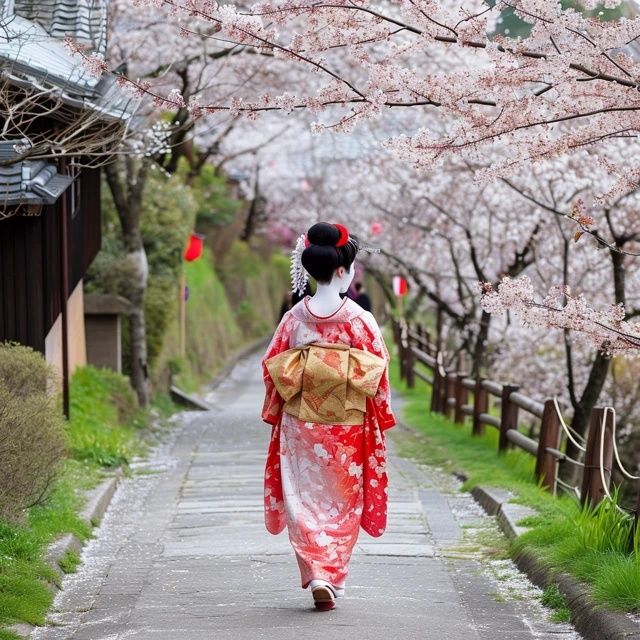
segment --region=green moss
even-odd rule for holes
[[[185,278],[190,293],[186,305],[186,357],[175,356],[178,351],[178,328],[177,319],[173,322],[170,334],[167,338],[165,355],[170,361],[176,375],[175,380],[179,386],[189,391],[195,391],[214,377],[216,373],[227,361],[230,354],[242,344],[243,340],[242,334],[228,300],[226,290],[213,267],[213,259],[209,250],[205,249],[202,256],[199,260],[185,264]]]
[[[0,625],[6,625],[18,621],[39,625],[44,623],[45,614],[52,601],[52,594],[46,583],[58,581],[58,575],[42,561],[44,551],[49,543],[63,533],[73,533],[81,539],[87,539],[90,535],[90,526],[79,518],[78,511],[82,503],[75,488],[97,481],[97,470],[93,467],[87,468],[75,461],[70,460],[65,463],[64,471],[57,481],[47,502],[29,510],[26,524],[18,525],[0,521]]]
[[[264,257],[258,249],[241,241],[235,241],[220,266],[220,276],[226,290],[230,305],[233,310],[239,327],[244,337],[249,339],[264,336],[277,325],[279,311],[285,293],[289,287],[288,258],[282,254],[276,253]]]
[[[162,417],[166,418],[183,409],[183,407],[181,407],[174,402],[169,394],[165,392],[158,392],[152,397],[151,405],[158,413]]]

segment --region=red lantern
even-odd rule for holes
[[[408,290],[408,285],[407,280],[400,276],[393,276],[393,281],[392,279],[394,293],[397,297],[401,297],[407,294]]]
[[[371,225],[370,229],[371,235],[375,236],[379,235],[382,231],[382,225],[379,221],[374,221]]]
[[[190,262],[195,260],[201,257],[203,249],[203,240],[204,236],[196,233],[191,233],[189,239],[188,244],[184,252],[184,259]]]

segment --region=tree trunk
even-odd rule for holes
[[[483,310],[480,321],[480,327],[476,338],[472,356],[472,377],[479,377],[482,369],[486,367],[485,357],[486,353],[486,348],[490,325],[492,315]]]
[[[132,268],[131,275],[129,300],[131,304],[131,312],[129,318],[130,343],[131,355],[131,382],[136,392],[140,406],[148,406],[150,395],[147,360],[147,346],[144,301],[148,274],[148,269],[146,253],[141,240],[139,250],[129,251],[128,255]]]
[[[573,429],[583,436],[586,432],[590,419],[591,410],[597,403],[607,377],[610,364],[610,357],[598,352],[591,368],[588,381],[579,400],[574,406],[574,413],[572,423]],[[571,484],[575,484],[578,470],[574,465],[564,463],[560,468],[559,477]],[[573,459],[578,459],[581,452],[571,441],[567,441],[566,454]]]
[[[256,168],[256,174],[253,198],[252,199],[249,208],[243,231],[241,235],[241,240],[248,242],[253,236],[258,224],[259,220],[264,212],[264,207],[265,201],[260,191],[259,180],[260,167]]]
[[[150,394],[147,358],[147,347],[144,302],[148,276],[148,264],[140,227],[142,204],[149,162],[144,160],[140,163],[136,163],[128,157],[124,162],[117,160],[105,167],[105,172],[122,228],[123,240],[129,265],[129,280],[127,284],[127,296],[131,304],[131,313],[129,318],[131,359],[130,365],[131,373],[131,384],[136,392],[140,406],[148,406]]]

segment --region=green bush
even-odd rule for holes
[[[0,348],[0,518],[13,521],[22,520],[25,509],[41,502],[45,499],[65,457],[66,447],[63,418],[53,391],[57,382],[55,374],[42,355],[30,348],[13,343],[1,343]]]
[[[197,203],[196,223],[197,229],[206,229],[224,226],[232,222],[242,205],[241,201],[230,197],[228,184],[225,177],[216,174],[214,165],[206,165],[200,169],[200,173],[190,179],[189,184]],[[184,179],[188,179],[188,170],[185,163],[181,163],[179,170]]]

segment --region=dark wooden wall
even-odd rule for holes
[[[45,338],[61,311],[62,306],[61,221],[64,206],[67,210],[69,258],[69,276],[68,289],[70,294],[82,278],[100,248],[101,238],[100,211],[100,169],[84,169],[78,178],[79,184],[79,206],[74,217],[71,211],[71,186],[55,205],[44,207],[38,217],[16,217],[0,222],[0,341],[13,340],[44,352]]]

